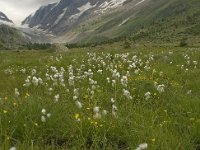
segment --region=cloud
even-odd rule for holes
[[[18,0],[20,1],[12,0],[0,0],[0,11],[1,11],[7,15],[9,19],[13,20],[15,23],[19,25],[28,15],[36,11],[40,6],[55,2],[60,1],[58,0]]]

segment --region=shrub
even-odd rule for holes
[[[182,47],[188,46],[187,39],[188,38],[184,38],[182,39],[181,40],[179,46]]]

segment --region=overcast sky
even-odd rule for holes
[[[61,0],[0,0],[0,11],[1,11],[7,15],[9,19],[11,19],[14,23],[19,25],[21,22],[23,20],[30,14],[34,12],[36,10],[41,6],[47,4],[59,1]]]

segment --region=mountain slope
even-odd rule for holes
[[[60,2],[41,7],[35,14],[28,17],[24,20],[22,24],[26,24],[30,27],[39,29],[57,36],[53,41],[60,42],[92,42],[101,41],[122,36],[129,36],[133,39],[142,39],[151,40],[155,38],[157,39],[166,40],[177,38],[179,39],[188,35],[198,37],[199,30],[200,6],[200,1],[198,0],[177,0],[72,0],[61,0]]]
[[[83,40],[81,41],[87,42],[103,40],[109,38],[113,38],[121,36],[130,36],[135,39],[160,40],[169,40],[173,41],[174,39],[178,39],[185,37],[192,37],[190,38],[196,37],[200,38],[198,32],[199,34],[200,16],[200,1],[196,0],[191,1],[189,0],[185,0],[184,3],[180,0],[150,0],[140,4],[142,7],[134,8],[129,2],[130,9],[126,8],[128,11],[122,11],[108,15],[100,20],[108,20],[102,26],[100,21],[98,26],[94,28],[92,32],[90,27],[92,23],[91,21],[84,30],[84,36],[80,39],[80,35],[78,40]],[[109,19],[105,18],[109,16]]]
[[[14,28],[3,24],[1,25],[0,26],[0,49],[16,49],[20,47],[27,42],[27,41],[21,33],[21,32]]]
[[[8,18],[4,13],[0,11],[0,24],[6,24],[10,25],[13,24],[13,21]]]
[[[109,0],[109,3],[108,0],[72,0],[74,1],[68,0],[62,0],[58,3],[50,4],[46,6],[43,6],[35,12],[35,14],[28,16],[22,23],[22,25],[27,25],[32,28],[34,27],[37,28],[44,30],[48,32],[52,32],[54,34],[59,35],[64,32],[68,31],[75,26],[76,26],[82,22],[94,17],[95,15],[99,15],[106,12],[110,9],[116,8],[119,6],[123,5],[123,2],[127,1],[125,0]]]

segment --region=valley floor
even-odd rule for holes
[[[160,47],[146,47],[126,49],[120,48],[114,46],[108,47],[99,46],[95,48],[72,49],[67,52],[59,53],[47,51],[0,51],[0,149],[12,149],[23,150],[32,149],[36,150],[51,149],[92,149],[141,149],[146,148],[154,150],[165,150],[172,149],[191,150],[200,149],[200,48]]]

